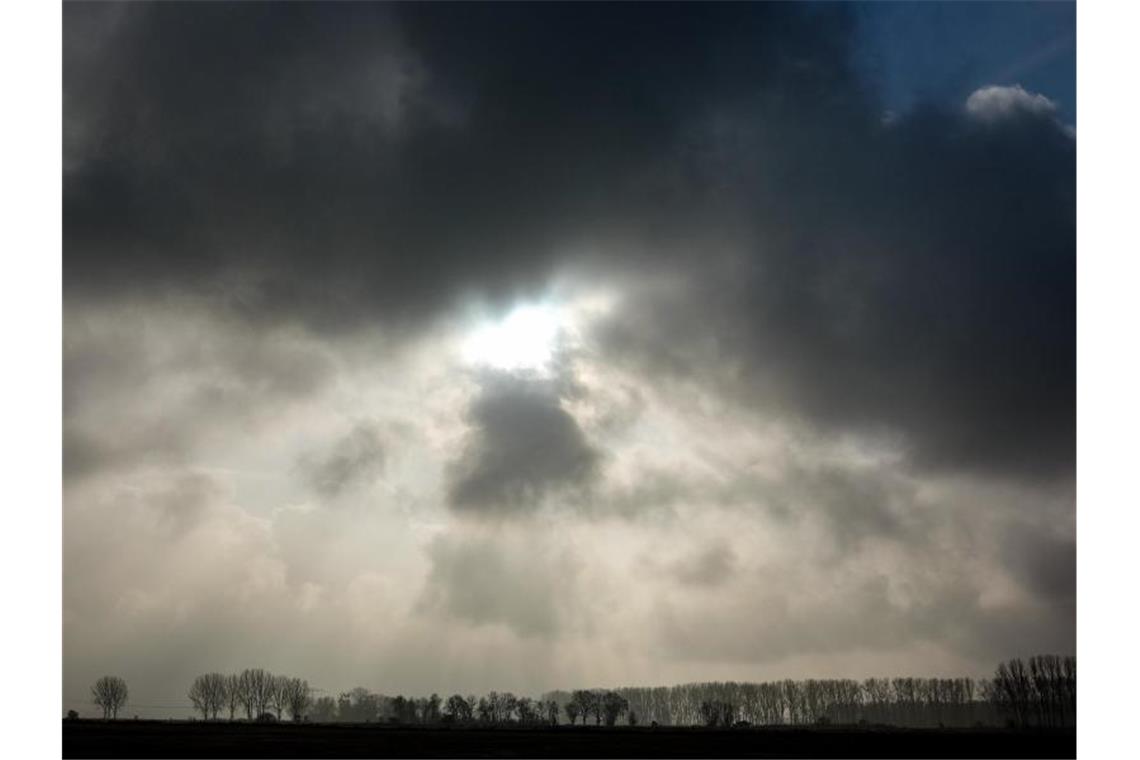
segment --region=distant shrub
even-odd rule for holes
[[[75,720],[79,718],[79,714],[76,710],[72,709],[73,710],[68,710],[67,715],[67,720]]]
[[[256,721],[260,723],[274,723],[278,722],[277,716],[270,712],[263,712],[257,716]]]

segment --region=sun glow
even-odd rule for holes
[[[463,358],[469,363],[504,370],[538,370],[544,368],[553,355],[561,327],[561,316],[558,309],[545,305],[527,305],[515,308],[500,321],[478,327],[464,342],[462,348]]]

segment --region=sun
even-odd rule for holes
[[[465,361],[470,364],[508,371],[543,369],[552,358],[561,327],[560,310],[550,305],[519,305],[499,321],[478,326],[462,344],[462,354]]]

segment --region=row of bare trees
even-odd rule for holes
[[[741,721],[761,725],[857,724],[861,722],[912,727],[993,725],[1010,722],[1020,725],[1060,726],[1076,724],[1076,658],[1041,654],[1025,661],[1015,660],[1000,664],[992,680],[965,678],[897,678],[784,680],[759,683],[713,682],[651,688],[621,688],[613,691],[626,701],[626,712],[645,721],[666,725],[693,725],[728,726]],[[585,692],[555,691],[544,696],[561,704],[570,722],[592,715],[600,722],[596,708],[579,696]]]
[[[637,717],[635,712],[630,712],[630,702],[618,692],[610,690],[576,690],[562,707],[572,726],[581,715],[583,724],[587,723],[587,718],[593,716],[596,725],[600,725],[604,719],[606,726],[614,726],[618,719],[628,715],[630,724],[636,725]]]
[[[852,724],[862,722],[905,726],[972,725],[978,722],[995,723],[998,719],[993,706],[980,698],[978,682],[968,678],[872,678],[861,681],[846,679],[783,680],[759,683],[723,682],[699,683],[657,688],[621,688],[616,691],[629,702],[630,709],[646,721],[667,725],[693,725],[726,726],[742,721],[759,725],[805,725],[821,723]]]
[[[280,720],[286,711],[295,722],[302,719],[311,703],[311,690],[307,681],[297,678],[272,674],[262,669],[245,669],[238,674],[208,673],[196,677],[191,686],[188,695],[196,710],[201,711],[203,719],[218,719],[219,714],[227,714],[230,721],[243,712],[247,720],[270,713]]]
[[[1015,659],[1000,663],[993,679],[987,686],[987,698],[1014,722],[1022,726],[1036,725],[1049,727],[1074,725],[1076,720],[1076,658],[1071,656],[1037,655],[1025,661]]]
[[[326,696],[316,699],[309,714],[311,720],[318,722],[364,722],[387,721],[405,724],[499,724],[554,725],[558,722],[558,704],[552,701],[538,700],[510,693],[493,691],[482,697],[453,694],[444,701],[437,693],[421,699],[400,695],[392,697],[374,693],[361,686],[341,694],[335,699]]]
[[[1048,727],[1076,725],[1076,658],[1071,656],[1041,655],[1000,663],[992,679],[950,678],[896,678],[783,680],[759,683],[713,682],[651,688],[599,689],[549,692],[538,700],[495,690],[482,697],[454,694],[443,701],[437,693],[425,698],[387,697],[360,687],[333,697],[314,699],[307,681],[273,674],[261,669],[247,669],[237,674],[207,673],[195,678],[187,695],[205,720],[243,715],[249,721],[270,714],[280,720],[286,712],[295,720],[309,719],[318,722],[374,722],[383,720],[407,724],[490,724],[557,725],[563,712],[567,722],[613,726],[623,718],[630,726],[642,721],[665,725],[733,726],[740,722],[761,725],[855,724],[860,722],[906,726],[968,726],[982,723]],[[107,718],[116,718],[129,693],[122,678],[103,676],[92,687],[93,700]]]

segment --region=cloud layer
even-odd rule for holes
[[[64,10],[65,703],[81,699],[92,676],[115,670],[161,705],[200,671],[257,666],[298,673],[332,691],[362,683],[392,693],[845,674],[987,672],[997,658],[1074,646],[1075,138],[1048,97],[1005,82],[891,115],[851,62],[860,35],[857,14],[845,5],[642,5],[70,4]],[[523,304],[545,303],[562,320],[542,366],[500,367],[463,356],[463,342]]]

